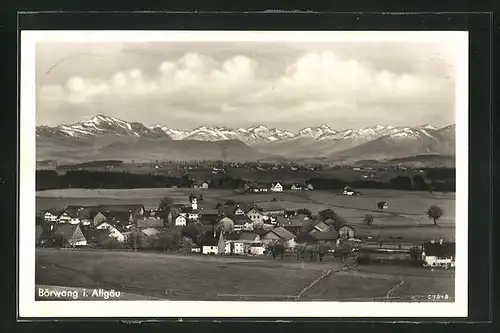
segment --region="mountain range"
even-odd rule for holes
[[[415,127],[396,127],[388,125],[379,125],[357,129],[335,130],[326,125],[307,127],[295,132],[261,125],[236,129],[214,126],[202,126],[192,130],[181,130],[159,125],[147,126],[141,123],[125,121],[114,117],[98,115],[88,120],[66,125],[37,127],[37,160],[72,160],[77,161],[115,158],[125,160],[221,160],[245,161],[260,160],[290,160],[320,158],[324,160],[353,161],[364,159],[382,159],[399,158],[420,155],[455,155],[455,124],[440,129],[427,124]]]

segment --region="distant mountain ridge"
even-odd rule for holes
[[[177,159],[200,159],[204,157],[210,159],[239,159],[250,160],[262,158],[295,159],[320,157],[334,160],[351,159],[368,159],[397,158],[423,154],[436,154],[455,155],[455,124],[438,129],[428,124],[415,127],[396,127],[389,125],[379,125],[357,129],[335,130],[327,125],[306,127],[296,132],[275,128],[269,128],[263,125],[234,129],[221,126],[202,126],[190,131],[174,129],[161,125],[147,126],[138,122],[129,122],[113,117],[98,115],[91,119],[67,125],[37,127],[37,154],[42,159],[58,158],[51,149],[55,151],[64,150],[63,155],[74,154],[103,155],[104,158],[119,158],[131,149],[146,159],[155,157]],[[228,147],[237,147],[248,155],[237,153],[235,149],[220,148],[230,141],[234,143]],[[206,153],[196,149],[208,149]]]

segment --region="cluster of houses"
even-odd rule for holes
[[[141,205],[128,205],[68,206],[62,210],[46,210],[40,218],[55,233],[63,237],[70,246],[85,246],[88,242],[85,231],[89,229],[107,230],[109,235],[119,242],[125,242],[133,230],[137,230],[146,237],[157,236],[169,227],[183,227],[191,223],[201,230],[203,237],[197,241],[197,246],[194,250],[205,254],[214,253],[216,245],[216,253],[253,254],[261,254],[270,243],[281,242],[291,249],[298,243],[337,242],[339,238],[354,238],[354,230],[352,226],[337,223],[331,219],[321,219],[303,214],[299,214],[294,210],[285,210],[276,202],[266,202],[246,204],[233,202],[213,207],[200,203],[198,197],[191,195],[187,202],[173,204],[165,220],[157,217],[157,210],[147,210]],[[221,247],[222,239],[225,245]],[[40,237],[44,236],[41,230]]]
[[[249,184],[245,185],[245,191],[250,193],[273,192],[284,192],[285,186],[280,182],[273,182],[270,187],[265,185],[257,184]],[[309,183],[295,183],[290,186],[290,190],[295,191],[310,191],[314,190],[313,185]]]
[[[355,228],[338,216],[313,216],[285,209],[276,202],[241,203],[231,202],[213,207],[191,194],[186,202],[172,204],[165,220],[158,217],[157,209],[147,210],[141,205],[128,205],[68,206],[62,210],[46,210],[40,218],[42,223],[37,226],[37,239],[43,245],[44,233],[49,232],[64,239],[71,246],[87,246],[92,236],[89,230],[105,230],[108,236],[120,243],[125,243],[133,231],[138,231],[141,238],[148,239],[157,237],[170,227],[177,227],[181,230],[188,225],[194,225],[200,232],[198,239],[194,239],[191,251],[210,254],[263,255],[270,244],[281,243],[287,250],[292,250],[299,245],[310,246],[324,245],[333,249],[343,242],[348,240],[360,242],[355,236]],[[439,266],[454,267],[455,243],[426,242],[421,247],[421,256],[427,266]],[[387,202],[378,202],[379,209],[387,208]]]

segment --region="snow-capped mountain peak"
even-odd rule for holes
[[[430,124],[425,124],[418,127],[421,129],[436,130],[438,129]]]
[[[222,126],[215,126],[203,125],[192,130],[181,130],[158,124],[148,126],[135,122],[128,122],[114,117],[98,114],[90,119],[68,125],[61,125],[53,127],[41,126],[37,128],[37,133],[48,133],[70,137],[81,137],[111,135],[115,136],[152,137],[166,137],[175,140],[198,140],[205,141],[238,140],[250,145],[278,142],[302,138],[310,140],[329,141],[346,140],[358,144],[387,136],[389,138],[394,140],[408,138],[417,138],[421,137],[434,138],[434,133],[454,130],[454,125],[437,130],[434,126],[427,124],[416,127],[396,127],[389,125],[377,124],[373,126],[355,129],[334,130],[329,125],[323,124],[316,126],[309,126],[301,129],[294,133],[290,131],[277,128],[270,128],[261,124],[245,128],[240,127],[235,129]]]

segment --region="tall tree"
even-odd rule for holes
[[[165,221],[167,221],[169,213],[172,211],[173,204],[173,200],[172,199],[168,197],[164,197],[160,202],[157,212],[157,216]]]
[[[442,216],[444,214],[444,210],[439,206],[435,205],[432,205],[428,208],[427,213],[428,217],[433,220],[435,226],[436,224],[437,226],[437,220],[439,220]]]

